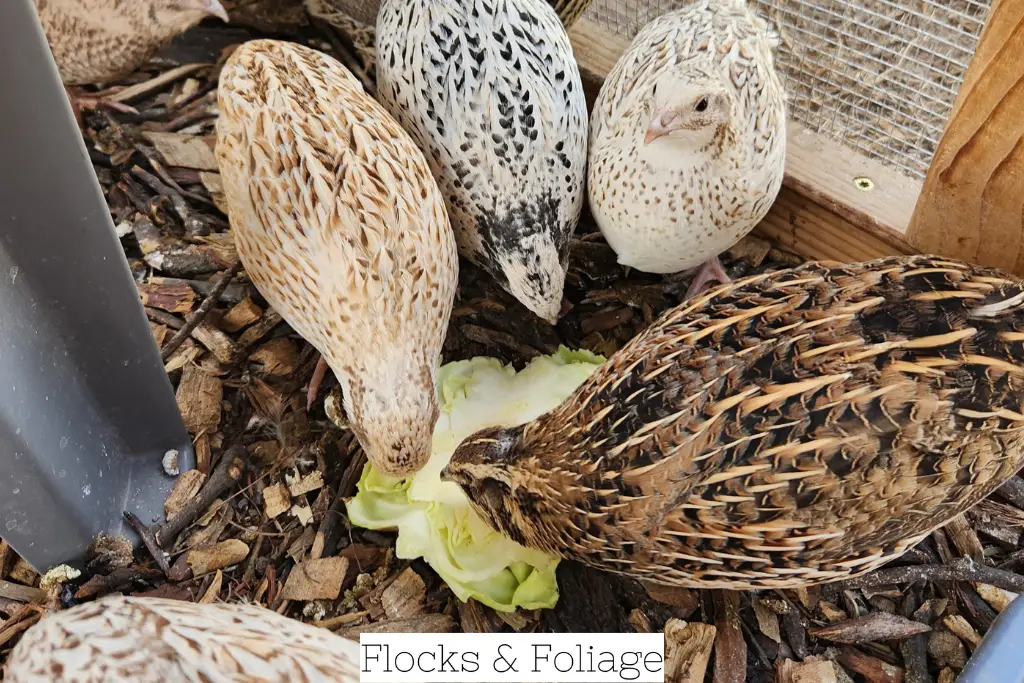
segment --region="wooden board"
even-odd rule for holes
[[[927,177],[907,234],[908,240],[923,250],[937,251],[966,260],[1024,275],[1024,59],[1024,0],[997,0],[993,6]]]

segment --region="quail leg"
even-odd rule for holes
[[[316,398],[320,386],[328,368],[327,363],[321,355],[315,368],[307,390],[307,412],[310,410]]]
[[[699,294],[706,288],[708,284],[714,281],[721,283],[727,283],[731,280],[725,271],[716,255],[704,263],[699,269],[688,289],[685,298],[688,299]]]
[[[80,95],[73,94],[71,91],[65,88],[66,93],[68,97],[77,122],[80,128],[84,126],[82,111],[88,109],[96,109],[102,106],[124,113],[139,114],[136,109],[128,105],[118,102],[111,101],[100,97]]]

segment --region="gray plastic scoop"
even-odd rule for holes
[[[178,449],[180,470],[194,467],[190,442],[113,225],[31,0],[0,1],[0,173],[0,536],[37,570],[80,559],[97,533],[134,536],[123,519],[123,510],[132,511],[146,523],[161,520],[164,500],[175,479],[163,472],[162,459],[167,450]]]
[[[1000,613],[986,634],[981,644],[971,657],[956,683],[1024,683],[1024,598],[1018,597]]]

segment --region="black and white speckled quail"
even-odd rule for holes
[[[494,276],[511,294],[546,321],[556,322],[561,306],[569,240],[582,210],[586,165],[587,112],[580,75],[566,31],[553,7],[541,0],[383,0],[376,30],[376,63],[379,99],[421,145],[444,195],[461,254]],[[567,2],[564,11],[575,12],[581,3]]]

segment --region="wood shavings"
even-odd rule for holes
[[[665,627],[665,683],[703,683],[716,637],[716,627],[698,622],[689,623],[676,619],[669,619]]]
[[[188,554],[188,563],[194,575],[200,575],[237,564],[246,558],[249,553],[249,546],[240,540],[236,539],[229,539],[210,547],[191,550]]]
[[[411,618],[380,622],[363,626],[358,626],[338,631],[339,635],[354,640],[358,640],[359,635],[363,633],[447,633],[453,631],[454,623],[451,617],[443,614],[435,614],[433,615],[423,615]]]
[[[973,651],[980,645],[982,638],[975,630],[965,618],[959,615],[950,615],[941,620],[944,625]]]
[[[849,617],[846,612],[832,604],[831,602],[824,600],[818,603],[818,609],[824,618],[830,623],[834,624],[845,620]]]
[[[286,474],[285,478],[292,497],[297,497],[310,492],[318,490],[324,486],[323,475],[318,469],[305,476],[301,477]]]
[[[43,591],[38,588],[31,587],[8,581],[0,580],[0,598],[27,603],[42,601],[45,597]]]
[[[846,668],[861,675],[870,683],[902,683],[904,670],[849,646],[844,646],[840,651],[837,659]]]
[[[652,582],[642,582],[644,589],[651,598],[660,602],[678,607],[688,615],[699,606],[699,598],[696,591],[682,587],[665,585]]]
[[[168,332],[168,328],[166,325],[150,322],[150,327],[153,337],[153,339],[158,348],[162,346],[164,341],[167,337]]]
[[[263,314],[263,310],[255,303],[251,297],[247,297],[234,306],[221,317],[220,326],[225,332],[232,333],[238,332],[259,320]]]
[[[650,620],[644,612],[638,608],[630,611],[629,622],[636,633],[653,633],[653,626]]]
[[[997,587],[982,583],[974,583],[973,585],[980,596],[998,612],[1002,612],[1012,601],[1018,597],[1018,594]]]
[[[313,519],[313,514],[311,509],[308,505],[300,504],[296,504],[291,507],[291,514],[299,521],[301,525],[305,526],[311,523]]]
[[[876,612],[863,617],[831,624],[831,625],[808,629],[809,634],[816,637],[847,644],[904,639],[931,630],[929,626],[891,614]]]
[[[713,683],[744,683],[746,672],[747,646],[741,630],[739,612],[739,595],[736,591],[714,590],[713,595],[715,610],[715,624],[717,631],[714,650],[715,656]]]
[[[228,215],[228,209],[222,181],[220,174],[216,173],[204,171],[200,173],[200,179],[204,187],[208,192],[217,209],[223,214]]]
[[[407,568],[381,593],[381,604],[388,619],[403,619],[419,615],[423,612],[426,589],[423,579],[411,568]]]
[[[839,683],[833,663],[829,661],[810,661],[802,663],[787,659],[779,663],[776,683]]]
[[[215,431],[219,427],[221,418],[221,403],[223,399],[223,389],[220,380],[193,364],[185,365],[177,393],[177,402],[186,426],[191,433],[198,434],[202,432]]]
[[[963,643],[955,634],[946,630],[935,630],[929,636],[927,648],[928,653],[937,664],[942,667],[951,667],[959,670],[963,668],[967,660],[967,653]]]
[[[281,593],[281,598],[285,600],[313,600],[324,599],[335,600],[340,596],[342,584],[348,571],[349,563],[346,558],[338,557],[332,557],[315,560],[310,560],[297,564],[289,574],[284,588]]]
[[[778,616],[775,612],[768,607],[762,599],[754,598],[752,602],[753,609],[761,632],[777,643],[781,643],[782,641]]]
[[[185,283],[166,284],[162,283],[151,282],[137,285],[143,304],[173,313],[187,313],[191,311],[195,303],[195,291]]]
[[[461,630],[467,633],[490,633],[502,631],[504,624],[498,617],[494,610],[475,600],[471,599],[464,603],[460,602],[458,608]]]
[[[984,556],[984,549],[974,530],[971,527],[965,515],[960,515],[949,522],[945,529],[952,542],[962,555],[980,559]]]
[[[38,573],[26,562],[20,557],[16,556],[16,560],[10,570],[8,576],[14,581],[27,586],[36,586],[40,578]]]
[[[298,353],[294,343],[290,340],[285,338],[279,338],[264,344],[249,356],[250,361],[261,366],[261,371],[269,375],[283,376],[291,374],[296,368]]]
[[[197,602],[200,604],[211,604],[217,600],[223,583],[223,571],[218,569],[204,594]]]
[[[209,138],[175,133],[153,132],[147,132],[142,135],[156,150],[168,165],[215,172],[219,169],[213,150],[213,141]]]
[[[192,331],[191,336],[212,352],[215,358],[221,363],[230,364],[235,360],[237,349],[233,341],[223,332],[215,327],[207,321],[203,321]]]
[[[180,475],[174,487],[165,502],[164,508],[166,518],[170,519],[179,513],[199,492],[206,479],[205,475],[197,470],[188,470]]]
[[[291,500],[287,488],[282,484],[274,484],[264,488],[263,492],[264,506],[264,511],[268,518],[272,519],[276,518],[291,508]]]

